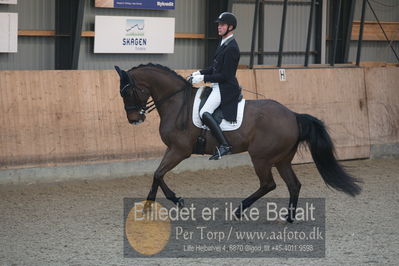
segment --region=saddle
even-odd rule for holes
[[[201,94],[200,99],[201,99],[198,111],[199,112],[204,105],[212,91],[212,87],[206,86],[203,90]],[[216,122],[220,125],[220,124],[224,118],[223,113],[220,106],[213,112],[213,114],[212,115]],[[240,85],[239,90],[240,88],[240,93],[238,101],[239,103],[243,98],[242,92],[242,88]]]

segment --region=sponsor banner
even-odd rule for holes
[[[17,4],[17,0],[0,0],[0,4]]]
[[[94,53],[174,53],[174,48],[175,22],[175,18],[145,17],[124,17],[102,16],[95,16],[95,30]]]
[[[264,257],[299,258],[325,258],[325,198],[300,198],[296,210],[295,221],[291,223],[286,222],[286,216],[295,210],[287,205],[290,200],[281,198],[261,198],[247,209],[242,211],[240,216],[236,217],[236,208],[240,208],[241,199],[233,198],[186,198],[184,207],[178,207],[167,200],[163,198],[150,203],[142,199],[124,198],[124,257],[131,258],[152,258],[156,257],[175,258],[248,258]]]
[[[0,52],[12,53],[16,53],[17,51],[18,29],[18,14],[16,13],[0,13]]]
[[[95,2],[95,6],[97,7],[110,8],[124,8],[145,9],[149,9],[170,10],[175,9],[175,0],[126,0],[122,1],[118,0],[96,0]]]

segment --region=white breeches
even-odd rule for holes
[[[200,116],[202,120],[202,115],[206,112],[212,114],[219,106],[221,102],[221,96],[220,92],[219,85],[218,83],[212,83],[212,91],[209,96],[207,100],[203,106],[200,111]]]

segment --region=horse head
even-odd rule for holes
[[[132,124],[138,124],[143,123],[146,117],[145,115],[147,108],[147,102],[150,96],[149,90],[144,86],[140,86],[134,79],[132,75],[116,66],[115,68],[120,78],[120,94],[123,99],[125,109],[128,121]]]

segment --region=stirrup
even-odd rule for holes
[[[222,149],[219,149],[219,147],[216,147],[217,151],[214,155],[209,158],[209,160],[219,160],[225,155],[231,154],[231,151],[232,147],[230,146],[225,145],[221,145],[220,148]]]
[[[216,153],[212,156],[208,159],[210,160],[219,160],[221,159],[221,155],[220,150],[218,147],[216,147],[217,151],[217,153]]]

